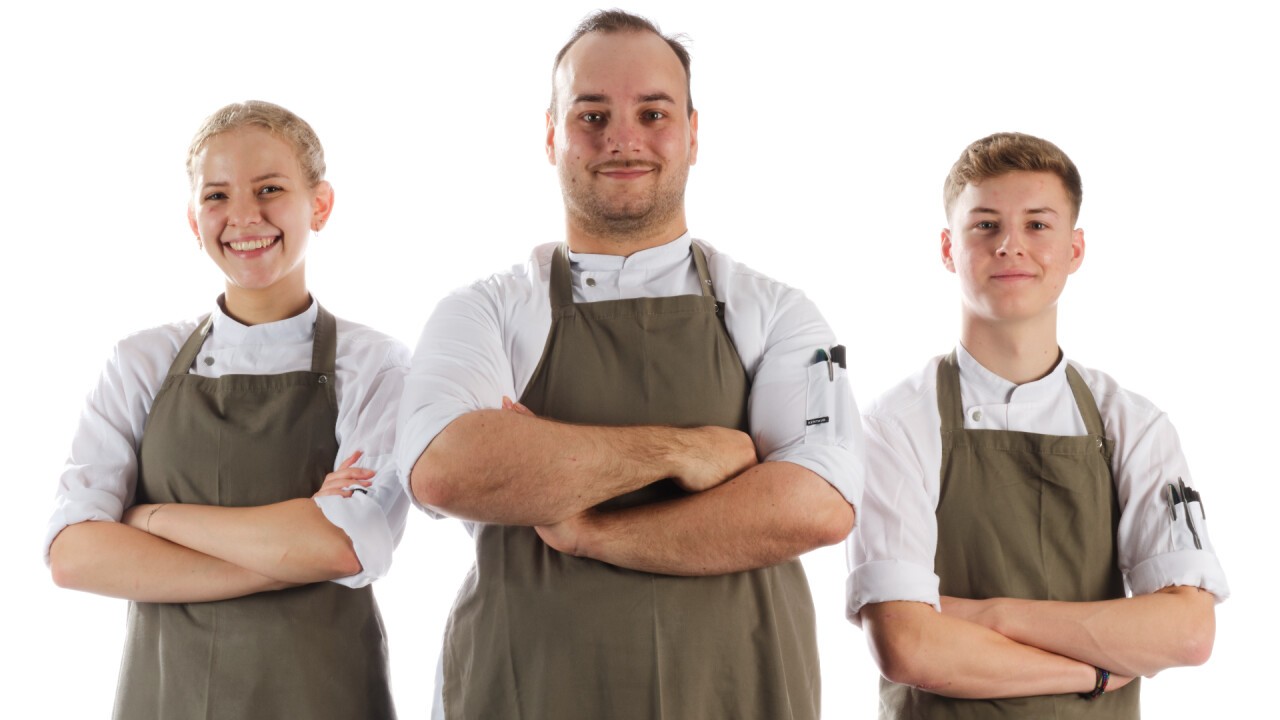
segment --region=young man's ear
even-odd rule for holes
[[[941,249],[942,261],[945,268],[952,273],[956,272],[954,261],[952,255],[952,247],[950,229],[945,227],[941,232]]]
[[[1085,252],[1084,230],[1077,228],[1073,231],[1071,244],[1072,252],[1072,258],[1070,266],[1069,273],[1073,273],[1078,270],[1084,258]]]

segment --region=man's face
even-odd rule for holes
[[[565,55],[555,75],[556,107],[547,119],[547,156],[558,168],[569,221],[591,234],[615,237],[665,231],[667,225],[679,224],[676,233],[684,232],[683,197],[689,166],[696,162],[696,115],[687,114],[687,78],[679,59],[663,39],[650,32],[590,33],[579,39]]]
[[[942,232],[943,265],[960,277],[965,314],[991,322],[1004,323],[1056,317],[1055,308],[1068,276],[1078,269],[1084,254],[1083,231],[1074,228],[1074,210],[1061,180],[1053,173],[1017,171],[965,186],[951,209],[950,228]]]

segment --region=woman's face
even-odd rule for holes
[[[333,191],[326,181],[310,188],[292,145],[261,127],[246,126],[211,137],[194,160],[193,196],[189,210],[189,220],[201,246],[226,275],[228,303],[237,295],[269,293],[285,297],[305,291],[304,259],[310,232],[322,228],[332,207]]]

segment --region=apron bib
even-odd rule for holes
[[[297,718],[345,720],[356,718],[393,718],[382,621],[370,588],[351,589],[327,581],[289,589],[206,603],[131,603],[114,716],[121,720],[221,720]],[[314,329],[312,370],[270,375],[229,375],[214,379],[188,373],[212,326],[212,317],[194,332],[181,349],[153,403],[139,451],[138,503],[189,503],[234,507],[255,506],[312,496],[333,466],[339,448],[334,432],[337,414],[335,387],[336,324],[332,315],[320,307]]]
[[[942,438],[941,486],[937,510],[938,540],[935,563],[942,595],[974,599],[997,597],[1080,602],[1121,598],[1126,596],[1117,558],[1116,535],[1120,512],[1110,468],[1114,444],[1104,436],[1098,405],[1074,367],[1066,366],[1066,376],[1088,433],[1083,436],[1054,436],[1023,432],[965,429],[958,366],[954,351],[939,364],[937,386]],[[952,699],[881,679],[881,716],[887,718],[945,720],[982,720],[998,718],[1133,719],[1139,718],[1139,680],[1089,701],[1074,693],[995,700]]]
[[[529,527],[481,525],[476,528],[477,559],[455,605],[445,639],[443,696],[446,717],[455,719],[646,720],[662,718],[811,719],[818,718],[819,678],[812,601],[801,565],[796,559],[768,568],[708,577],[676,577],[635,571],[554,551]],[[563,245],[553,255],[550,290],[553,318],[543,356],[520,402],[542,417],[583,424],[747,427],[748,379],[722,321],[701,248],[691,247],[703,294],[574,304],[567,251]],[[665,480],[602,504],[611,509],[659,501],[684,494],[672,481]]]

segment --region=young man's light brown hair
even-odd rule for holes
[[[1072,222],[1078,217],[1082,199],[1082,184],[1079,172],[1075,165],[1061,149],[1047,140],[1021,133],[1005,132],[987,136],[970,144],[952,167],[944,183],[944,209],[949,219],[956,200],[966,186],[1015,171],[1046,172],[1056,175],[1060,179],[1073,206],[1071,210]]]
[[[265,101],[250,100],[242,103],[232,103],[217,110],[205,120],[191,141],[187,158],[187,171],[190,182],[194,183],[195,158],[213,136],[248,126],[259,127],[286,141],[293,147],[309,187],[313,188],[324,180],[326,169],[323,149],[315,132],[309,124],[299,116],[285,108]]]
[[[628,32],[650,32],[662,38],[677,56],[686,74],[687,113],[691,115],[694,110],[691,95],[691,56],[681,40],[682,35],[670,36],[664,35],[656,24],[643,17],[615,9],[597,11],[584,19],[577,27],[571,37],[557,53],[553,64],[552,93],[549,111],[552,117],[556,117],[557,105],[555,75],[564,57],[575,43],[585,35],[595,32],[610,34]]]

